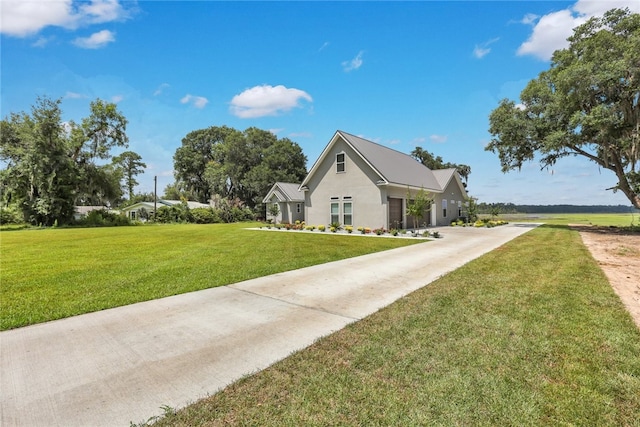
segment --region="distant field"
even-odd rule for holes
[[[575,214],[503,214],[498,217],[510,221],[520,221],[543,222],[547,224],[556,225],[580,224],[604,226],[627,227],[633,225],[637,226],[640,225],[640,215],[631,213],[621,214],[605,214],[597,213],[595,214],[581,213]]]
[[[244,229],[258,224],[238,224],[137,226],[133,227],[58,229],[36,229],[1,232],[0,330],[8,329],[192,291],[224,285],[280,272],[418,243],[425,240],[357,237],[318,233],[257,231]]]

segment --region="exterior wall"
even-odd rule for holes
[[[304,221],[304,202],[280,202],[275,194],[274,194],[266,205],[266,214],[267,220],[271,220],[274,223],[295,223],[295,221]],[[269,213],[269,209],[273,203],[278,203],[279,211],[278,215],[274,217]],[[297,211],[297,204],[301,205],[299,214]]]
[[[436,194],[434,201],[434,208],[436,219],[436,224],[434,225],[441,226],[449,225],[453,220],[457,220],[461,215],[459,215],[459,204],[461,207],[463,217],[465,214],[464,205],[466,196],[461,190],[455,177],[454,177],[442,194]],[[444,216],[443,207],[443,200],[447,200],[447,211],[446,216]]]
[[[306,223],[312,225],[328,225],[331,221],[331,204],[333,200],[340,204],[340,223],[343,224],[342,217],[343,202],[351,201],[353,206],[352,221],[354,227],[362,226],[374,228],[386,226],[387,212],[386,197],[376,183],[380,179],[363,160],[342,140],[338,140],[327,154],[322,163],[316,166],[314,174],[307,184],[308,189],[305,193],[305,213]],[[345,172],[336,172],[336,156],[339,152],[345,154]],[[331,198],[338,197],[337,201]],[[350,200],[344,198],[350,196]]]

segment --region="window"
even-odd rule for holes
[[[136,211],[130,211],[130,218],[131,220],[135,220],[136,218]]]
[[[345,155],[344,153],[340,153],[336,155],[336,172],[338,173],[345,172]]]
[[[296,208],[297,213],[301,213],[301,205],[302,205],[301,203],[297,203]]]
[[[335,202],[332,202],[331,205],[330,224],[334,223],[339,222],[339,203]]]
[[[458,217],[462,217],[462,202],[460,201],[458,201]]]
[[[343,205],[343,225],[347,226],[348,224],[349,226],[353,225],[353,218],[352,203],[350,202],[344,202]]]
[[[443,217],[447,218],[447,200],[442,200],[442,207]]]

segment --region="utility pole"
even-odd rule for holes
[[[154,176],[154,220],[155,222],[157,211],[157,176]]]

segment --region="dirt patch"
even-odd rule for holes
[[[608,227],[597,227],[581,225],[570,225],[574,229],[578,230],[584,243],[598,263],[607,277],[612,287],[632,316],[636,324],[640,329],[640,234],[625,231],[618,228]]]

